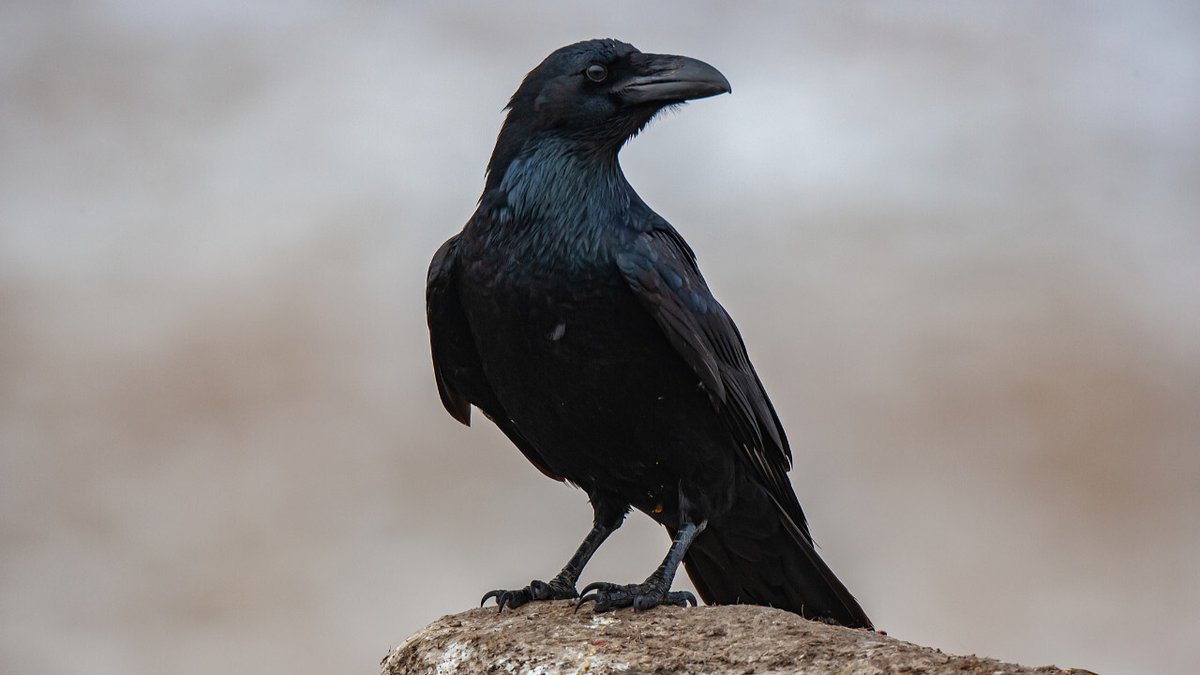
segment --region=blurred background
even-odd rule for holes
[[[734,94],[696,103],[657,121],[622,154],[629,180],[695,247],[711,286],[737,320],[798,452],[793,479],[827,560],[891,635],[956,652],[1122,673],[1189,672],[1200,659],[1200,60],[1200,5],[1188,2],[966,2],[497,4],[297,2],[3,2],[0,12],[0,669],[7,673],[371,673],[388,648],[436,617],[475,606],[484,591],[555,574],[590,525],[584,494],[544,479],[486,422],[463,428],[441,410],[429,366],[422,288],[430,254],[471,215],[506,100],[525,73],[559,45],[603,35],[712,62],[733,82]],[[636,514],[589,566],[583,580],[641,580],[665,554],[667,537]]]

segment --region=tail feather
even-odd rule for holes
[[[709,604],[754,604],[770,606],[790,611],[811,619],[831,621],[845,626],[871,628],[872,623],[856,600],[820,557],[809,537],[778,502],[762,486],[754,485],[738,492],[737,502],[729,514],[717,522],[711,522],[692,544],[684,560],[685,569],[702,598]]]

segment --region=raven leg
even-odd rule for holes
[[[574,554],[558,574],[549,583],[539,580],[533,580],[525,588],[514,590],[491,590],[482,597],[481,606],[494,597],[499,609],[506,607],[515,608],[534,600],[572,599],[578,597],[575,585],[584,567],[598,548],[622,523],[628,507],[616,501],[595,495],[591,499],[594,511],[593,526]]]
[[[698,523],[686,522],[675,533],[671,547],[659,568],[641,584],[621,585],[603,582],[592,583],[585,587],[576,608],[588,602],[594,602],[594,611],[598,613],[613,609],[631,606],[640,611],[664,604],[681,606],[696,605],[697,601],[689,591],[669,591],[677,569],[692,541],[706,527],[706,520]]]

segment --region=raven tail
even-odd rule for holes
[[[717,522],[711,522],[692,544],[684,559],[685,569],[703,599],[710,604],[752,604],[769,606],[793,612],[810,619],[829,621],[849,627],[872,628],[872,623],[856,600],[820,557],[807,533],[761,485],[751,483],[740,490],[732,510]]]

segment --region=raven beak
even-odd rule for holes
[[[704,62],[684,56],[649,54],[638,54],[632,64],[639,74],[621,84],[614,92],[623,103],[630,105],[653,103],[665,105],[732,92],[729,82],[718,70]]]

